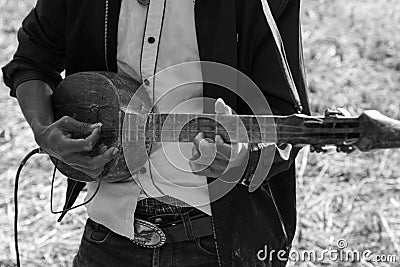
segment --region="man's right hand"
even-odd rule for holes
[[[92,157],[83,152],[92,151],[96,143],[100,140],[101,123],[93,124],[89,124],[77,121],[70,117],[66,116],[54,122],[53,117],[52,104],[51,100],[52,90],[49,85],[40,80],[29,80],[18,85],[16,92],[17,98],[24,116],[32,129],[35,136],[35,140],[42,149],[51,156],[54,157],[91,177],[95,180],[99,177],[106,163],[112,160],[118,151],[118,149],[113,147],[109,148],[103,145],[99,146],[98,156]],[[83,137],[79,139],[72,139],[73,133]]]
[[[51,156],[56,158],[67,164],[73,168],[78,170],[86,174],[96,180],[101,174],[106,163],[112,160],[119,150],[114,147],[108,148],[104,145],[100,145],[98,151],[98,155],[93,157],[88,156],[84,152],[92,151],[96,143],[100,140],[101,123],[91,124],[80,122],[68,116],[61,117],[62,118],[47,126],[33,127],[36,142],[43,150]],[[73,133],[74,134],[84,137],[76,140],[72,138]]]

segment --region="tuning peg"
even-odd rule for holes
[[[310,152],[323,153],[329,152],[327,151],[329,150],[325,147],[321,145],[311,145],[310,148]]]
[[[339,116],[344,117],[351,117],[351,115],[349,111],[343,108],[332,108],[334,109],[329,109],[325,110],[325,117],[335,117]]]
[[[326,109],[324,113],[325,117],[337,117],[335,116],[340,115],[342,114],[339,110],[335,109]]]
[[[351,153],[352,152],[356,149],[354,146],[350,145],[340,145],[342,146],[337,146],[336,149],[337,152],[343,152],[347,154]]]

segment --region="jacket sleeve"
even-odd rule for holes
[[[273,114],[280,115],[289,115],[296,112],[291,92],[279,63],[279,58],[272,35],[266,22],[265,23],[265,34],[257,48],[253,56],[252,77],[253,81],[259,86],[266,98]],[[300,0],[290,0],[285,8],[276,20],[279,29],[283,40],[290,68],[304,109],[303,112],[309,115],[309,105],[306,90],[302,52],[300,24],[299,16],[300,4]],[[269,172],[267,179],[289,169],[300,149],[286,144],[281,144],[276,147],[274,163]]]
[[[287,115],[295,113],[294,103],[291,94],[291,92],[279,62],[279,57],[274,40],[266,20],[265,19],[262,27],[264,30],[263,36],[257,44],[253,54],[251,76],[253,80],[260,88],[268,101],[271,109],[274,114]],[[275,15],[276,22],[280,32],[285,49],[288,61],[303,107],[303,113],[309,114],[309,105],[306,90],[303,56],[300,25],[300,0],[290,0],[277,18]],[[260,6],[260,11],[264,17],[261,5]]]
[[[54,88],[61,80],[61,73],[65,67],[65,37],[66,15],[66,9],[65,0],[38,0],[35,6],[23,21],[17,35],[18,41],[18,46],[13,58],[9,63],[2,68],[4,83],[11,89],[10,95],[16,97],[16,87],[21,83],[30,80],[41,80],[47,83],[50,87]]]

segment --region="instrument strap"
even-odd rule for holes
[[[274,18],[267,0],[261,0],[262,5],[264,14],[267,22],[271,31],[276,47],[280,61],[279,62],[288,84],[290,89],[291,95],[293,99],[295,107],[297,113],[301,113],[303,109],[299,95],[289,66],[282,38]]]

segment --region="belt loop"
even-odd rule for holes
[[[95,230],[98,231],[99,231],[99,229],[100,225],[96,222],[94,222],[95,226]]]
[[[186,212],[181,214],[182,219],[185,230],[186,235],[188,240],[191,241],[195,240],[196,238],[194,234],[193,229],[190,218],[189,213],[190,212]]]
[[[160,265],[160,248],[154,248],[153,251],[152,266],[153,267],[159,267]]]

